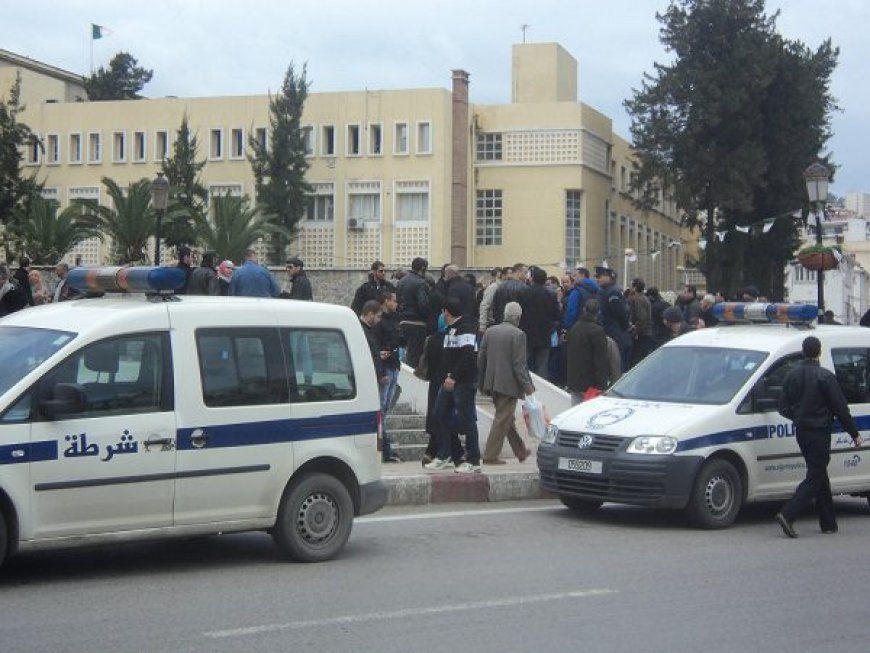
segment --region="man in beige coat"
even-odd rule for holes
[[[517,400],[535,392],[527,366],[526,334],[518,328],[522,310],[518,302],[510,302],[505,305],[503,322],[487,329],[484,334],[478,358],[479,390],[492,397],[495,408],[495,416],[482,458],[484,464],[505,464],[499,457],[506,436],[518,461],[523,462],[530,454],[515,427],[515,412]]]

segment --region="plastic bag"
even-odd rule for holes
[[[537,398],[533,393],[532,395],[527,395],[522,404],[522,413],[529,435],[542,440],[546,433],[548,420],[545,409],[541,402]]]

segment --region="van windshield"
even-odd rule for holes
[[[72,340],[76,334],[65,331],[24,327],[2,326],[0,330],[0,396],[7,391],[24,376],[30,372]]]
[[[727,404],[767,357],[768,352],[728,348],[675,346],[660,348],[625,375],[609,390],[608,395],[633,399],[700,404]]]

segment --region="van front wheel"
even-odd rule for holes
[[[703,465],[696,479],[687,510],[688,516],[697,527],[708,529],[728,528],[734,521],[742,506],[743,496],[742,480],[738,471],[730,462],[720,459],[714,459]]]
[[[353,504],[348,490],[340,480],[327,474],[311,473],[294,480],[285,491],[279,507],[277,520],[272,535],[282,555],[301,562],[321,562],[335,557],[345,545],[350,535],[353,518]]]

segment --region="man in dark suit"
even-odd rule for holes
[[[479,390],[492,397],[495,408],[495,415],[483,455],[483,464],[505,464],[499,457],[506,436],[515,455],[520,462],[524,461],[530,453],[515,428],[515,412],[517,400],[533,393],[534,389],[527,365],[526,335],[518,326],[523,310],[517,302],[510,302],[504,307],[503,322],[487,329],[484,333],[478,358]]]
[[[543,379],[547,377],[548,365],[552,334],[558,326],[560,318],[559,304],[554,292],[546,287],[546,271],[537,267],[532,269],[530,283],[518,300],[523,312],[519,326],[526,335],[526,344],[528,355],[528,368]]]
[[[607,337],[603,328],[598,322],[600,307],[597,299],[591,298],[584,304],[579,317],[566,336],[567,346],[567,383],[572,399],[572,406],[581,402],[584,393],[591,389],[602,391],[607,388],[609,375],[609,366]]]

